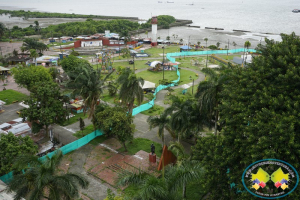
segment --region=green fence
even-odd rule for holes
[[[62,147],[60,149],[64,155],[83,146],[87,144],[92,140],[99,136],[103,135],[103,132],[98,130],[95,131],[77,140]],[[9,183],[11,179],[12,181],[13,175],[13,171],[10,172],[0,177],[0,180],[4,182],[5,183]],[[47,156],[51,158],[54,154],[57,151],[53,151],[44,156],[39,159],[43,161],[46,159],[46,155]]]
[[[83,146],[87,144],[92,140],[99,136],[103,135],[103,132],[97,130],[79,139],[60,148],[60,149],[64,155]],[[179,82],[180,78],[180,73],[178,69],[178,66],[173,66],[176,67],[178,78],[177,80],[171,81],[174,83],[167,85],[159,85],[156,89],[154,94],[154,98],[149,102],[145,104],[143,104],[133,109],[133,113],[132,114],[133,116],[139,113],[149,109],[154,106],[154,102],[156,98],[156,94],[160,91],[166,88],[174,86],[175,84]],[[193,56],[197,55],[216,54],[226,54],[227,50],[212,50],[208,51],[201,51],[189,52],[171,53],[167,53],[166,56],[167,59],[174,63],[177,60],[173,57],[182,56]],[[237,53],[246,51],[256,53],[256,50],[252,49],[248,49],[240,48],[242,49],[237,49],[229,50],[228,49],[228,53]],[[9,172],[9,173],[2,176],[0,178],[4,183],[7,183],[11,180],[13,176],[13,172]],[[47,155],[40,158],[42,161],[46,159],[46,156],[52,157],[55,152],[56,151],[47,154]]]

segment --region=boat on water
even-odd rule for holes
[[[292,11],[292,12],[297,13],[299,13],[300,11],[299,9],[295,9],[293,10]]]

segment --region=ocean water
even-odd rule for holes
[[[178,19],[188,19],[193,20],[193,25],[201,26],[201,29],[189,28],[173,28],[169,30],[159,30],[158,34],[162,39],[167,36],[178,35],[178,40],[182,37],[187,44],[188,38],[192,42],[202,41],[206,37],[210,38],[208,44],[214,44],[218,41],[222,43],[221,45],[225,46],[228,40],[238,42],[238,46],[242,46],[245,40],[249,40],[256,45],[262,41],[266,37],[271,39],[280,40],[280,33],[289,33],[294,32],[300,36],[300,13],[293,13],[292,9],[300,9],[300,5],[299,0],[226,0],[170,0],[166,1],[148,0],[91,0],[87,1],[77,0],[10,0],[0,0],[0,9],[13,9],[17,10],[22,9],[26,10],[83,14],[107,15],[112,16],[126,16],[137,17],[141,19],[148,19],[152,16],[166,14],[171,15]],[[251,31],[251,33],[239,34],[233,33],[232,29],[237,29]],[[215,31],[205,30],[204,27],[211,27],[224,28],[224,31]],[[21,19],[9,19],[17,22]]]
[[[154,15],[158,15],[167,14],[172,15],[179,19],[189,19],[193,20],[194,24],[203,27],[219,27],[229,31],[233,29],[239,29],[262,33],[290,33],[293,31],[300,35],[300,28],[299,24],[300,18],[300,13],[291,13],[293,9],[300,8],[299,0],[220,0],[168,0],[175,3],[168,3],[164,0],[160,3],[156,0],[90,0],[88,1],[76,0],[10,0],[0,0],[0,7],[14,9],[27,9],[51,12],[106,15],[119,16],[129,16],[138,17],[142,19],[147,19]]]

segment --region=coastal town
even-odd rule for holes
[[[299,123],[298,116],[299,86],[299,50],[300,38],[294,33],[281,35],[281,42],[274,41],[266,35],[264,41],[254,41],[250,39],[225,41],[202,37],[179,35],[171,31],[182,26],[198,30],[191,20],[181,20],[169,15],[154,16],[142,22],[132,17],[112,17],[106,16],[0,10],[1,15],[24,20],[23,26],[0,23],[0,199],[82,199],[86,200],[157,199],[165,200],[188,199],[249,199],[285,195],[295,199],[300,195],[297,186],[299,181],[298,170]],[[62,20],[52,24],[45,23],[52,17],[56,19],[73,18],[66,23]],[[212,34],[219,34],[225,29],[205,27]],[[254,170],[256,161],[264,162],[265,167]],[[248,33],[241,29],[231,32],[234,36]],[[279,175],[274,178],[262,178],[266,174],[271,174],[276,171]]]

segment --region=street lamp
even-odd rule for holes
[[[164,51],[165,47],[164,46],[162,47],[163,51],[163,61],[162,65],[163,69],[163,81],[164,79]]]
[[[135,60],[134,62],[135,53],[133,53],[133,73],[135,73]]]
[[[207,69],[208,57],[208,52],[207,50],[207,56],[206,63],[206,67]]]
[[[193,95],[194,84],[194,80],[193,78],[193,84],[192,89],[192,93]]]

